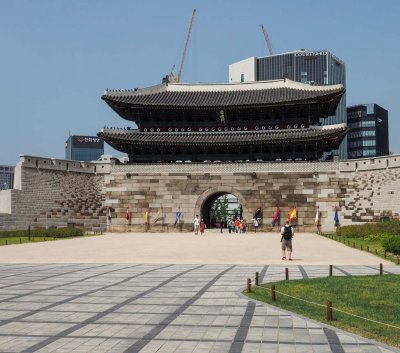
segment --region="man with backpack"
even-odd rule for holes
[[[292,240],[294,233],[292,226],[290,226],[289,221],[286,221],[284,226],[281,228],[281,232],[282,238],[281,236],[282,250],[282,260],[286,260],[286,256],[285,252],[287,249],[288,257],[288,261],[292,261],[291,255],[292,251]]]

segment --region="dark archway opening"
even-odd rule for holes
[[[230,193],[224,192],[220,192],[213,194],[206,199],[201,208],[200,217],[204,219],[205,222],[208,229],[215,228],[219,228],[221,223],[223,223],[223,227],[226,228],[228,218],[236,219],[234,217],[242,218],[243,211],[242,206],[238,198],[234,195]]]

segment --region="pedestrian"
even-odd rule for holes
[[[203,235],[206,227],[206,225],[203,218],[202,218],[200,222],[199,227],[201,235]]]
[[[243,233],[243,220],[240,220],[239,223],[239,232],[242,233]]]
[[[246,233],[247,229],[247,225],[248,227],[246,219],[243,219],[242,224],[242,232],[245,233]]]
[[[234,226],[233,222],[231,218],[228,218],[227,224],[229,233],[230,235],[233,229],[233,225]]]
[[[292,262],[292,256],[291,258],[292,250],[292,240],[294,233],[292,226],[289,223],[289,221],[286,221],[284,226],[281,228],[281,232],[282,238],[281,236],[282,254],[282,260],[286,260],[286,256],[285,252],[287,249],[288,256],[288,260]]]
[[[259,225],[258,221],[255,217],[253,220],[254,230],[255,234],[257,231],[257,229]]]
[[[240,223],[238,218],[236,218],[234,222],[235,230],[236,233],[240,232],[239,231],[239,223]]]
[[[220,223],[220,231],[222,235],[223,232],[223,220],[221,220]]]
[[[198,235],[199,228],[200,224],[199,217],[200,216],[196,215],[193,222],[194,226],[194,229],[195,235]]]

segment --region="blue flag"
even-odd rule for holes
[[[180,208],[178,208],[178,209],[175,216],[175,221],[174,225],[178,224],[180,223],[181,215]]]
[[[338,211],[339,210],[335,209],[334,220],[335,226],[338,226],[339,224],[339,218]]]

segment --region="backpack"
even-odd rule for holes
[[[284,226],[284,230],[283,237],[285,240],[290,240],[292,237],[292,227],[290,226]]]

